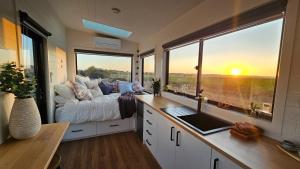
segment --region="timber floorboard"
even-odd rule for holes
[[[80,140],[64,142],[60,144],[58,151],[62,155],[61,168],[64,169],[160,169],[159,165],[154,158],[150,152],[143,143],[139,140],[137,135],[133,132],[127,132],[125,133],[121,133],[84,139]]]

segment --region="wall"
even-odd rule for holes
[[[67,59],[68,71],[67,69],[68,74],[68,78],[69,80],[73,80],[76,74],[76,69],[75,56],[74,49],[83,49],[87,50],[104,51],[113,52],[134,54],[133,68],[133,80],[138,78],[139,77],[135,75],[136,69],[136,65],[135,65],[137,58],[137,53],[138,45],[137,43],[125,40],[122,40],[121,45],[121,49],[117,50],[108,49],[104,49],[96,47],[96,46],[93,39],[96,35],[92,33],[83,32],[71,29],[67,29],[67,42],[68,46]]]
[[[55,13],[51,6],[47,1],[31,0],[16,0],[16,7],[17,11],[20,10],[27,12],[29,16],[33,18],[37,22],[48,31],[52,33],[52,36],[48,37],[46,47],[47,47],[46,56],[47,57],[45,71],[46,85],[48,117],[49,122],[54,122],[54,113],[55,109],[54,98],[54,91],[53,86],[66,80],[66,55],[65,51],[66,47],[66,33],[65,27]],[[21,59],[22,62],[22,55],[20,55]]]
[[[248,121],[262,127],[266,130],[266,135],[279,140],[282,139],[287,138],[293,141],[300,142],[300,103],[299,93],[300,89],[299,68],[297,68],[296,63],[300,61],[299,57],[300,51],[296,47],[294,51],[293,50],[294,35],[296,27],[296,19],[298,15],[297,12],[298,4],[298,0],[289,0],[288,7],[287,17],[284,35],[284,42],[282,52],[284,56],[280,64],[282,65],[281,69],[279,91],[276,96],[276,111],[272,122],[269,122],[248,117],[237,113],[219,109],[213,106],[203,104],[204,111],[211,114],[233,122],[236,121]],[[156,60],[156,76],[161,77],[162,79],[162,84],[164,84],[165,63],[163,54],[162,44],[173,40],[195,31],[226,19],[235,15],[266,3],[268,0],[261,1],[259,0],[224,0],[222,1],[214,0],[205,1],[196,6],[192,9],[178,18],[163,29],[159,31],[154,35],[140,43],[140,51],[143,52],[153,48],[155,48]],[[163,96],[174,100],[192,107],[197,108],[197,103],[186,98],[163,92]],[[300,43],[299,32],[298,30],[296,38],[296,44]],[[290,71],[290,63],[294,63],[291,72]]]
[[[1,0],[0,1],[0,64],[15,61],[16,63],[17,59],[18,48],[17,45],[17,28],[15,22],[15,9],[13,1]],[[1,92],[0,95],[0,144],[5,141],[8,136],[8,123],[9,117],[11,110],[12,105],[14,101],[14,96],[11,94],[6,94]]]

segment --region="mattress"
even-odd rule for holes
[[[77,103],[67,103],[62,107],[56,109],[55,116],[55,120],[58,122],[62,122],[67,121],[74,124],[96,121],[103,121],[120,119],[121,118],[119,108],[118,99],[120,95],[120,93],[112,93],[114,94],[99,96],[97,97],[92,100],[87,100],[81,101]]]

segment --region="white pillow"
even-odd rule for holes
[[[75,78],[75,82],[80,83],[82,85],[86,85],[86,82],[87,84],[90,80],[90,78],[88,76],[84,77],[86,76],[76,75]]]
[[[57,106],[58,107],[62,107],[63,106],[67,103],[77,103],[80,102],[76,99],[75,98],[70,100],[64,98],[64,97],[57,95],[54,99]]]
[[[103,93],[100,88],[99,86],[99,82],[98,79],[94,79],[96,80],[91,80],[86,83],[87,87],[90,91],[92,93],[93,97],[102,96],[103,94]]]
[[[54,88],[55,92],[59,95],[68,100],[77,99],[75,98],[75,94],[73,90],[73,89],[65,84],[57,84],[59,85],[55,85]]]
[[[79,100],[89,100],[93,99],[93,96],[91,92],[86,86],[79,83],[78,82],[74,82],[73,84],[74,88],[74,92],[76,96]]]

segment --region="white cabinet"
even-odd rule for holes
[[[209,169],[210,167],[211,152],[211,148],[192,135],[182,129],[164,117],[160,115],[158,119],[157,127],[158,131],[157,154],[157,159],[162,168],[163,169]]]
[[[171,122],[163,117],[164,116],[159,115],[158,118],[157,129],[158,133],[157,138],[158,138],[157,147],[157,159],[162,169],[174,169],[175,153],[175,125]]]
[[[242,169],[242,168],[233,162],[229,159],[217,152],[218,151],[212,150],[211,167],[211,169]]]
[[[178,127],[176,133],[177,141],[175,151],[175,169],[209,169],[210,167],[211,152],[211,148],[197,138],[192,135],[184,130],[179,128]]]

